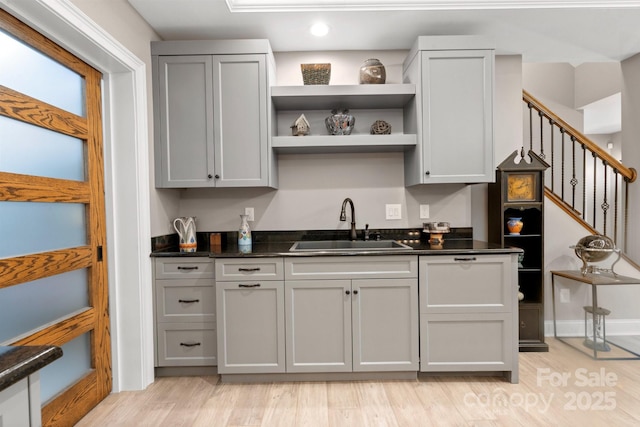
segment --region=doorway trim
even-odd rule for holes
[[[105,174],[105,201],[106,205],[109,288],[113,374],[113,391],[142,390],[154,381],[153,320],[151,263],[149,139],[146,65],[67,0],[0,0],[1,7],[103,73],[103,110]]]

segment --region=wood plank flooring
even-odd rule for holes
[[[386,381],[275,383],[253,384],[221,384],[217,376],[160,378],[145,391],[116,393],[109,396],[79,422],[76,426],[278,426],[425,426],[475,426],[479,427],[516,426],[618,426],[640,426],[640,360],[624,361],[597,361],[561,342],[548,338],[550,353],[520,353],[520,383],[513,385],[498,377],[444,376],[422,378],[417,381]]]

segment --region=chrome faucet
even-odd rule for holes
[[[353,202],[350,198],[345,198],[342,204],[342,207],[340,215],[340,221],[346,221],[346,214],[345,210],[347,202],[351,205],[351,222],[350,239],[353,241],[357,240],[356,226],[355,217],[355,210]]]

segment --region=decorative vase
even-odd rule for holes
[[[378,59],[372,58],[366,60],[362,65],[360,69],[360,84],[384,84],[386,80],[386,71],[384,66]]]
[[[332,135],[350,135],[354,127],[355,123],[355,117],[349,113],[349,109],[344,109],[341,113],[337,109],[333,109],[330,116],[325,119],[325,124],[329,133]]]
[[[510,217],[507,222],[507,226],[510,235],[519,235],[523,227],[523,223],[520,217]]]
[[[241,223],[238,232],[238,247],[241,252],[251,252],[252,242],[251,229],[248,223],[248,215],[244,214],[240,214],[241,219]]]

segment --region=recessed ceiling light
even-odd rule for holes
[[[310,29],[311,34],[315,36],[320,37],[327,35],[329,31],[329,27],[326,24],[322,23],[317,23],[313,25],[312,25]]]

